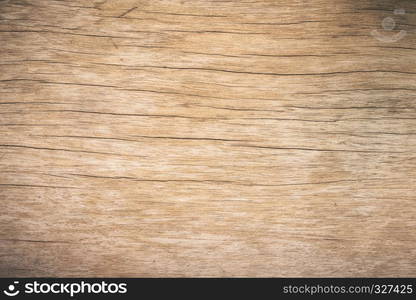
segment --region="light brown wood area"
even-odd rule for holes
[[[255,0],[251,1],[181,0],[102,0],[98,1],[8,0],[0,4],[0,276],[194,276],[274,276],[393,276],[416,276],[416,38],[416,1],[338,0]]]

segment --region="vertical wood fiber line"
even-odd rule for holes
[[[261,0],[257,1],[103,0],[86,1],[30,0],[0,0],[0,276],[170,276],[325,276],[416,277],[416,60],[416,1],[350,0]]]

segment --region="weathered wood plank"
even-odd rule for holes
[[[362,0],[265,1],[165,1],[113,0],[95,1],[11,0],[0,3],[0,276],[416,276],[416,121],[415,2]],[[393,36],[402,30],[407,35],[395,42],[387,42],[373,37],[374,30],[386,37]],[[381,23],[388,16],[398,22],[391,32],[383,29]],[[397,8],[405,9],[405,14],[393,14]]]

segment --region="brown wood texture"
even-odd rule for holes
[[[337,0],[169,1],[139,0],[62,1],[44,0],[0,0],[0,276],[214,276],[416,276],[416,77],[416,1]],[[383,40],[401,32],[407,34],[396,42]]]

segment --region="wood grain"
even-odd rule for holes
[[[376,276],[416,276],[416,78],[415,1],[341,0],[255,0],[251,1],[181,0],[103,0],[97,1],[11,0],[0,2],[0,276],[214,276]],[[402,30],[408,34],[397,42],[387,43],[372,37],[373,29],[388,37]],[[392,32],[384,30],[380,22],[390,16],[398,23]],[[394,15],[393,9],[405,8],[406,14]]]

